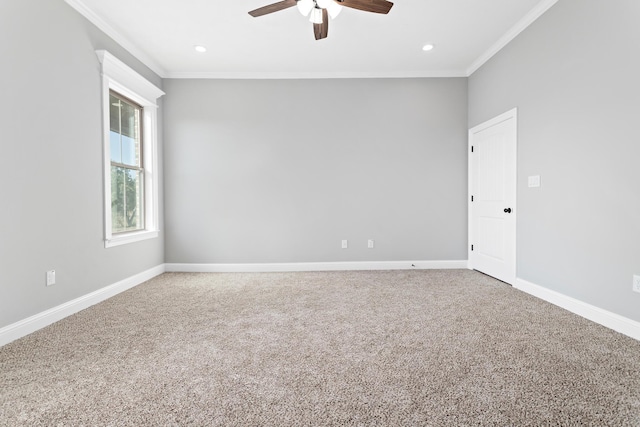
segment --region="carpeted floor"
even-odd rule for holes
[[[479,273],[465,270],[228,274],[168,273],[17,341],[0,348],[0,425],[13,426],[146,426],[189,425],[208,426],[455,426],[459,425],[532,426],[551,425],[640,426],[640,343],[518,291]]]

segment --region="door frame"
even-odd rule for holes
[[[473,207],[471,199],[473,187],[472,151],[473,140],[471,135],[511,119],[515,119],[515,154],[516,164],[514,165],[515,175],[515,190],[514,199],[512,205],[515,226],[514,235],[514,264],[513,269],[514,273],[512,281],[514,283],[506,282],[513,286],[517,277],[517,215],[518,211],[517,206],[518,191],[517,190],[518,168],[517,153],[518,155],[518,116],[516,107],[501,114],[489,120],[470,128],[468,132],[468,196],[467,200],[468,206],[468,242],[467,246],[468,254],[468,269],[474,270],[474,266],[472,260],[472,249],[471,249],[473,233],[473,222],[472,213]]]

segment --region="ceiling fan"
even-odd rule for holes
[[[322,39],[328,37],[328,19],[330,15],[332,19],[339,14],[343,6],[364,11],[383,14],[387,14],[393,5],[393,3],[386,0],[284,0],[259,8],[249,12],[251,16],[256,17],[261,16],[296,6],[304,16],[310,16],[310,20],[313,24],[314,35],[316,40]]]

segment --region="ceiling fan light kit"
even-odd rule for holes
[[[318,7],[314,7],[314,8],[311,12],[309,21],[315,24],[323,24],[322,9]]]
[[[386,0],[284,0],[259,8],[249,12],[251,16],[256,17],[261,16],[296,6],[303,16],[308,16],[314,27],[314,33],[316,40],[322,39],[328,37],[328,17],[335,19],[341,11],[343,6],[364,11],[382,14],[387,14],[393,5],[393,3]]]
[[[315,4],[313,0],[298,0],[297,3],[297,7],[300,13],[304,16],[308,16],[314,8]]]
[[[328,12],[330,17],[333,19],[335,19],[341,11],[343,7],[334,1],[329,1],[329,2],[326,8]]]

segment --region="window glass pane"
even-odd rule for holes
[[[124,228],[125,221],[124,218],[124,169],[112,166],[111,169],[111,212],[112,230],[114,233],[121,232]]]
[[[109,100],[110,116],[110,131],[120,134],[120,100],[114,96],[110,94]]]
[[[116,166],[111,166],[111,176],[112,232],[116,233],[139,230],[144,228],[143,217],[143,211],[142,173],[141,171],[134,170]]]
[[[135,156],[132,160],[130,164],[138,166],[142,166],[141,151],[142,153],[141,138],[141,109],[136,106],[134,117],[134,135],[132,136],[134,145],[134,150]]]
[[[110,131],[111,129],[110,141],[111,161],[128,165],[140,167],[142,165],[141,152],[141,138],[140,125],[141,109],[139,106],[118,98],[114,94],[110,94]]]
[[[112,162],[122,163],[122,149],[120,139],[120,134],[110,130],[110,158]]]
[[[130,137],[122,135],[122,158],[121,163],[128,165],[137,166],[139,165],[139,144],[137,144],[136,140]]]
[[[136,108],[132,105],[124,101],[120,101],[121,107],[121,134],[135,139],[137,126],[136,119]]]

